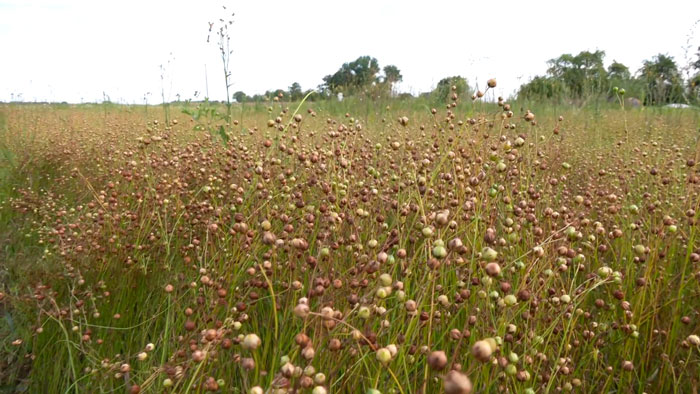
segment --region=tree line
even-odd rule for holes
[[[383,98],[409,98],[414,97],[409,93],[397,93],[396,84],[402,81],[403,77],[399,68],[394,65],[387,65],[381,68],[377,59],[370,56],[361,56],[354,60],[344,63],[335,73],[324,76],[323,81],[316,89],[303,90],[299,83],[295,82],[286,89],[269,90],[263,93],[250,96],[239,90],[232,95],[237,102],[263,102],[271,99],[297,101],[302,99],[308,95],[307,100],[315,101],[338,97],[342,95],[343,97],[360,96],[375,100]],[[467,93],[472,94],[466,78],[459,76],[453,76],[442,79],[434,90],[427,94],[439,101],[446,101],[451,93],[450,88],[454,85],[458,94]]]
[[[568,102],[582,105],[589,101],[603,98],[610,100],[620,93],[644,105],[662,105],[670,103],[700,104],[700,47],[695,60],[683,68],[679,67],[674,58],[665,54],[659,54],[643,62],[642,67],[633,73],[627,65],[614,60],[606,69],[604,65],[605,51],[582,51],[576,55],[564,54],[547,62],[548,69],[544,75],[537,76],[521,86],[517,92],[517,98],[528,100]],[[262,94],[248,95],[241,91],[234,92],[233,97],[237,102],[261,102],[271,100],[299,101],[308,95],[307,100],[315,101],[339,97],[359,96],[374,100],[382,98],[412,98],[412,94],[396,92],[396,84],[404,80],[400,70],[396,65],[387,65],[382,68],[376,58],[369,56],[361,56],[354,60],[343,64],[335,73],[324,76],[323,81],[316,89],[304,90],[296,81],[286,89],[269,90]],[[474,90],[463,76],[450,76],[440,80],[434,89],[420,95],[434,101],[447,102],[452,93],[460,95],[475,95]]]
[[[518,98],[534,100],[567,101],[581,103],[602,97],[610,99],[621,93],[645,105],[662,105],[671,103],[700,104],[700,47],[695,60],[681,69],[672,56],[660,54],[644,61],[640,69],[633,73],[625,64],[614,61],[605,69],[604,64],[605,52],[600,50],[592,52],[583,51],[576,55],[564,54],[547,62],[548,68],[545,75],[537,76],[521,86],[518,92]]]

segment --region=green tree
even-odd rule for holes
[[[688,81],[688,86],[689,100],[696,104],[700,103],[700,47],[698,48],[697,59],[691,63],[690,68],[696,70],[695,75],[691,77]]]
[[[393,94],[394,90],[395,84],[402,81],[402,76],[400,70],[394,65],[388,65],[383,68],[384,76],[384,82],[387,86],[390,93]]]
[[[567,88],[564,83],[564,82],[557,78],[544,76],[535,76],[532,80],[525,84],[521,85],[517,94],[518,99],[536,100],[539,101],[545,100],[556,101],[562,101],[567,95]]]
[[[608,68],[607,73],[608,78],[611,79],[627,80],[631,78],[631,74],[628,67],[621,63],[614,60]]]
[[[583,51],[576,55],[564,54],[554,59],[548,61],[549,68],[547,72],[549,76],[558,79],[563,82],[566,87],[571,98],[578,99],[582,99],[597,93],[601,93],[607,90],[607,74],[603,64],[603,60],[605,56],[605,52],[597,49],[595,52]]]
[[[323,77],[324,84],[324,88],[329,90],[334,94],[342,92],[346,95],[354,94],[361,91],[372,83],[377,81],[377,75],[380,70],[379,64],[376,58],[368,56],[362,56],[351,62],[345,63],[334,74]]]
[[[431,96],[436,100],[442,103],[448,102],[453,92],[460,96],[464,94],[471,95],[472,91],[468,83],[467,79],[458,75],[459,76],[453,76],[441,79],[438,83],[435,89],[431,92]],[[455,90],[451,89],[454,85]]]
[[[275,89],[277,90],[269,91],[271,90],[266,90],[264,94],[264,99],[265,101],[270,100],[275,100],[276,97],[278,100],[282,100],[289,97],[286,91],[282,89]]]
[[[249,97],[243,92],[242,91],[238,91],[233,94],[233,98],[239,103],[243,103],[244,102],[249,101]]]
[[[688,81],[689,99],[691,101],[694,103],[700,103],[700,73],[697,73]]]
[[[392,84],[403,81],[402,80],[402,76],[400,70],[394,65],[388,65],[383,68],[385,81]]]
[[[674,102],[681,99],[683,94],[682,82],[677,65],[673,57],[663,54],[659,54],[649,60],[645,60],[642,67],[639,71],[640,77],[644,82],[646,91],[645,104],[659,105]]]
[[[700,71],[700,47],[698,47],[698,51],[696,55],[697,57],[696,61],[694,61],[690,66],[696,70]]]
[[[298,82],[294,82],[288,89],[289,89],[289,96],[291,101],[297,101],[302,99],[304,95],[303,90],[302,92],[301,86]]]
[[[614,60],[607,70],[608,86],[609,86],[608,93],[608,97],[613,98],[615,94],[611,88],[617,87],[626,89],[627,97],[641,98],[641,97],[645,96],[645,90],[642,82],[639,80],[633,77],[628,67],[625,65]]]

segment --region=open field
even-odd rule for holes
[[[231,392],[395,393],[544,392],[697,393],[700,388],[700,248],[698,224],[700,180],[700,113],[695,110],[530,107],[513,102],[511,118],[502,106],[468,100],[448,109],[395,101],[378,104],[347,101],[302,104],[273,102],[233,109],[234,124],[229,127],[193,119],[172,103],[167,118],[161,107],[102,105],[0,105],[0,392],[160,393]]]

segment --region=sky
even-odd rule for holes
[[[678,0],[651,2],[609,0],[569,1],[411,1],[355,0],[351,1],[221,0],[212,1],[144,0],[105,1],[101,0],[0,0],[0,100],[98,102],[107,97],[113,102],[160,104],[163,90],[167,101],[193,98],[196,91],[215,99],[225,99],[224,73],[216,44],[206,42],[209,22],[228,19],[235,12],[231,29],[231,93],[241,90],[250,95],[289,86],[296,81],[305,89],[318,87],[325,75],[332,74],[344,63],[366,54],[377,58],[381,66],[394,63],[401,71],[404,80],[397,89],[415,94],[430,90],[444,77],[458,74],[468,78],[469,83],[483,88],[489,77],[498,79],[496,94],[507,97],[535,75],[545,74],[547,60],[569,52],[606,50],[606,65],[616,60],[636,71],[644,61],[659,53],[670,54],[683,66],[700,44],[700,1]]]

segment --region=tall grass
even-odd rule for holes
[[[690,111],[549,108],[530,103],[510,103],[515,116],[508,119],[497,104],[460,102],[450,109],[421,100],[368,103],[350,99],[303,105],[294,121],[295,104],[282,102],[234,107],[240,121],[227,144],[215,141],[182,115],[177,123],[156,124],[158,107],[147,114],[113,105],[106,116],[100,108],[0,107],[3,158],[0,214],[2,343],[2,385],[9,390],[25,387],[32,392],[204,392],[242,392],[288,385],[288,391],[321,387],[330,392],[380,391],[402,393],[441,392],[449,368],[463,372],[478,391],[691,392],[699,385],[700,353],[691,336],[699,334],[700,259],[697,240],[698,183],[696,166],[698,113]],[[493,354],[481,363],[471,351],[476,341],[494,339]],[[427,363],[429,353],[444,350],[449,363],[443,371]],[[244,348],[241,342],[248,333],[261,339],[260,347]],[[379,349],[397,349],[385,364],[378,360]],[[521,119],[527,108],[537,114],[535,123]],[[308,297],[309,315],[298,312],[303,297]],[[279,116],[284,133],[266,122]]]

